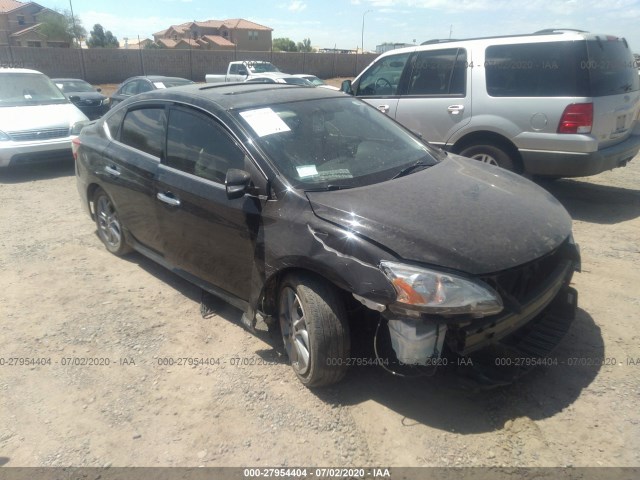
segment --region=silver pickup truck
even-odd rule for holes
[[[242,82],[243,82],[255,75],[267,73],[280,73],[279,69],[269,62],[263,61],[235,61],[229,63],[226,75],[208,74],[205,77],[206,83]]]

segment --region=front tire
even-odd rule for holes
[[[98,235],[108,251],[118,256],[124,255],[132,251],[125,239],[121,221],[112,200],[105,191],[99,188],[96,191],[93,198],[95,214],[95,219]]]
[[[347,367],[347,360],[350,350],[350,335],[345,307],[335,287],[323,280],[307,274],[289,274],[281,283],[279,294],[279,320],[283,341],[293,369],[301,382],[308,387],[317,387],[330,385],[338,382],[344,377]]]
[[[480,161],[480,162],[498,166],[510,171],[515,171],[515,163],[508,151],[502,147],[492,144],[483,144],[479,145],[472,145],[464,148],[460,151],[460,155]]]

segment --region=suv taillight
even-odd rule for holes
[[[593,121],[593,103],[580,103],[568,105],[565,109],[560,120],[557,131],[558,133],[581,134],[587,134],[591,132]]]
[[[81,143],[80,139],[77,137],[72,139],[72,153],[75,160],[77,160],[78,152],[79,146],[80,148]]]

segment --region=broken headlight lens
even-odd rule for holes
[[[500,295],[487,285],[477,281],[455,275],[395,262],[382,261],[379,267],[392,283],[397,293],[397,302],[414,307],[424,312],[448,315],[469,314],[475,317],[483,317],[499,313],[504,308]]]

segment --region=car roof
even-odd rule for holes
[[[559,29],[550,28],[531,33],[523,34],[498,36],[478,37],[463,39],[436,39],[430,40],[421,44],[387,51],[380,55],[379,58],[405,53],[425,51],[444,48],[460,48],[469,44],[484,45],[493,45],[517,43],[525,43],[534,42],[539,43],[559,41],[593,40],[602,39],[617,39],[624,40],[623,38],[612,35],[596,34],[581,30],[557,28]]]
[[[131,80],[138,79],[146,79],[150,81],[176,80],[192,81],[190,80],[185,78],[179,77],[174,77],[158,75],[147,75],[145,76],[137,76],[131,77],[125,80],[123,83]]]
[[[79,82],[90,83],[82,79],[76,78],[61,78],[55,77],[57,78],[52,78],[53,81],[68,81]]]
[[[24,73],[35,74],[44,75],[42,72],[30,69],[16,68],[9,68],[1,67],[0,69],[0,73]]]
[[[156,90],[140,94],[131,98],[139,101],[152,99],[184,101],[195,100],[210,102],[224,110],[241,109],[249,107],[259,107],[272,104],[306,100],[348,97],[343,92],[285,84],[246,83],[209,84],[195,84]]]

